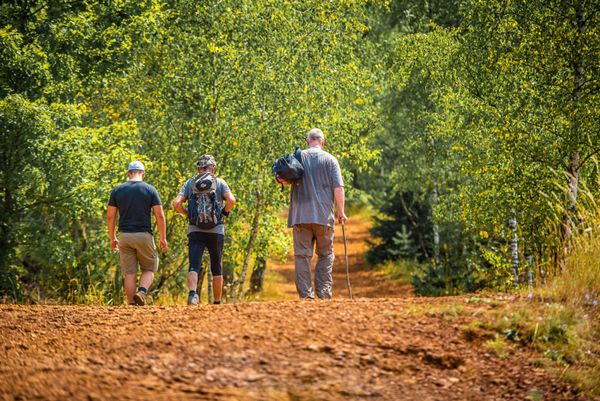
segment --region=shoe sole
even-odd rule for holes
[[[144,306],[145,305],[145,301],[140,295],[136,294],[135,294],[133,298],[136,305],[140,306]]]

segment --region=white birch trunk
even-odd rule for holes
[[[440,244],[439,225],[434,222],[433,227],[433,247],[435,266],[436,270],[440,268]],[[438,194],[437,186],[435,186],[434,189],[432,203],[432,209],[437,204]]]
[[[512,230],[512,234],[510,243],[511,255],[512,267],[514,278],[514,282],[515,288],[519,283],[519,266],[518,243],[517,221],[516,217],[509,218],[509,226]]]
[[[572,236],[573,228],[573,222],[572,218],[576,207],[578,190],[579,172],[581,157],[580,153],[575,148],[569,157],[568,176],[568,191],[567,208],[563,222],[564,257],[569,254],[569,242]],[[578,36],[575,46],[574,78],[575,88],[573,93],[576,111],[580,100],[584,83],[584,65],[581,55],[584,44],[583,42],[586,30],[586,12],[585,14],[586,1],[582,1],[575,8],[576,13]],[[571,125],[571,138],[578,139],[580,135],[578,116],[575,112]]]
[[[526,263],[526,278],[528,286],[531,287],[533,286],[533,257],[532,255],[528,253],[525,257]]]

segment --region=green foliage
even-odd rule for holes
[[[487,286],[505,288],[512,273],[508,241],[512,233],[507,220],[516,216],[520,265],[519,278],[524,281],[525,256],[531,256],[531,268],[539,282],[562,267],[563,250],[577,221],[577,211],[590,206],[581,202],[577,187],[596,182],[598,167],[595,162],[598,152],[598,91],[600,36],[596,1],[571,4],[555,1],[504,1],[474,0],[445,8],[443,13],[433,15],[418,7],[419,2],[397,6],[407,14],[397,17],[391,25],[384,19],[377,31],[382,50],[389,53],[391,65],[384,90],[380,102],[383,124],[374,141],[382,150],[380,171],[365,182],[375,182],[385,200],[406,192],[432,209],[428,221],[432,235],[439,234],[440,242],[431,244],[430,264],[439,266],[445,242],[451,254],[465,255],[449,263],[447,281],[469,279],[475,271]],[[394,246],[390,241],[372,250],[382,255]],[[431,269],[431,281],[442,281],[440,269]],[[598,197],[598,185],[589,185],[590,196]],[[400,220],[404,211],[389,217]]]
[[[432,256],[431,241],[432,228],[427,204],[422,204],[414,199],[411,193],[404,193],[396,196],[380,206],[380,214],[374,216],[374,225],[370,232],[375,237],[381,239],[381,242],[371,248],[367,254],[367,258],[370,263],[378,263],[388,260],[395,260],[401,257],[406,259],[417,258],[421,263]]]
[[[390,260],[378,265],[378,270],[382,272],[388,279],[395,280],[406,283],[411,283],[411,276],[416,268],[417,263],[414,260],[400,259],[399,260],[393,261]]]
[[[276,217],[288,198],[272,181],[270,165],[277,156],[303,144],[306,131],[316,125],[325,130],[328,150],[338,156],[344,168],[362,171],[378,153],[367,145],[375,121],[373,101],[367,88],[372,85],[371,74],[358,56],[360,41],[368,30],[365,3],[336,2],[209,1],[200,3],[147,1],[75,2],[52,1],[5,4],[0,9],[0,122],[2,129],[1,210],[0,294],[15,299],[118,303],[121,299],[115,255],[108,253],[104,222],[105,205],[111,188],[123,180],[126,164],[135,157],[147,165],[147,181],[158,188],[165,205],[169,205],[186,179],[193,177],[197,158],[205,152],[216,156],[220,174],[230,185],[239,203],[228,222],[225,264],[234,268],[235,280],[231,287],[237,298],[242,295],[246,272],[255,257],[285,252],[289,245],[283,223]],[[170,252],[160,257],[160,269],[153,288],[155,296],[183,291],[187,260],[186,223],[167,207],[166,211]]]
[[[46,1],[4,3],[0,8],[0,267],[0,295],[16,300],[47,299],[75,302],[88,298],[108,303],[121,301],[116,256],[109,253],[103,220],[109,190],[124,179],[124,166],[134,157],[148,166],[147,180],[158,188],[167,207],[185,181],[195,174],[195,161],[203,152],[215,155],[220,174],[230,185],[239,202],[229,221],[224,264],[232,269],[231,297],[243,298],[246,274],[256,259],[289,249],[286,229],[278,216],[289,196],[271,181],[270,165],[275,158],[303,144],[306,131],[316,125],[325,130],[327,150],[340,158],[350,203],[376,205],[375,244],[368,257],[375,262],[403,258],[420,262],[414,273],[418,293],[449,294],[489,286],[504,289],[513,281],[509,241],[515,232],[518,240],[518,275],[522,280],[526,255],[538,282],[561,269],[569,238],[584,224],[582,213],[593,209],[598,193],[600,39],[598,0],[570,4],[558,1],[467,0],[459,2],[408,0],[385,2],[235,0],[194,2],[176,0]],[[160,256],[160,269],[153,289],[155,297],[183,292],[187,260],[185,222],[168,207],[166,211],[170,253]],[[516,233],[507,223],[512,217],[517,219]],[[592,249],[585,258],[596,258]]]

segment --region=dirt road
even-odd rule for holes
[[[274,303],[253,303],[193,308],[179,307],[100,307],[0,306],[0,399],[5,400],[370,400],[580,400],[567,385],[549,377],[544,371],[531,365],[527,355],[516,355],[503,359],[494,356],[479,343],[466,340],[459,320],[447,320],[444,313],[422,314],[423,310],[441,310],[463,300],[455,299],[378,299],[319,301],[286,301]]]
[[[336,262],[336,299],[329,301],[286,301],[198,307],[109,307],[0,305],[0,400],[292,400],[297,401],[320,400],[584,400],[567,385],[532,365],[530,355],[520,352],[501,358],[484,347],[484,338],[466,334],[465,328],[473,317],[504,302],[474,304],[465,302],[466,297],[444,298],[412,298],[406,285],[390,283],[364,266],[360,239],[367,233],[356,225],[356,231],[350,226],[353,242],[351,259],[355,300],[346,300],[342,259]],[[293,274],[291,263],[275,267],[282,276]],[[295,298],[292,281],[283,284],[282,290]],[[370,298],[366,296],[385,296],[390,298]],[[335,253],[340,253],[338,240]]]

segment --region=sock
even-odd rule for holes
[[[190,290],[189,292],[189,296],[193,296],[196,295],[196,291],[194,290]]]
[[[147,289],[144,287],[140,287],[142,286],[138,287],[138,291],[147,294]]]

